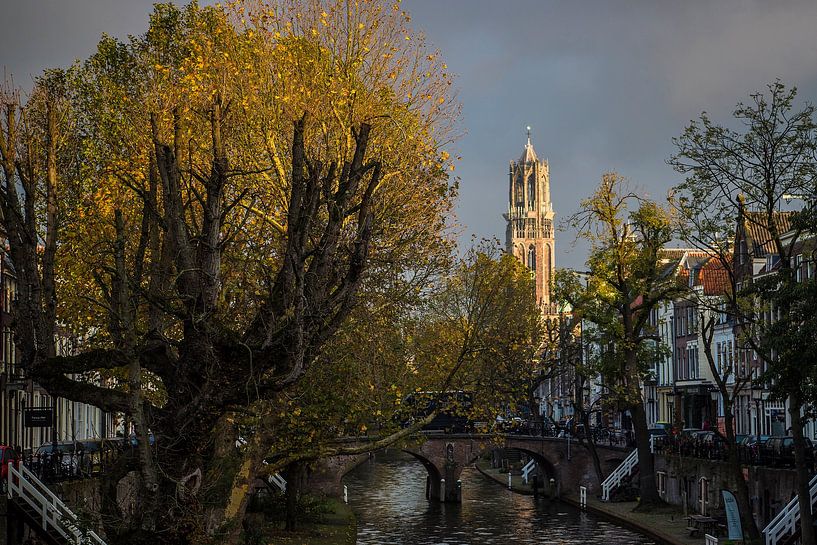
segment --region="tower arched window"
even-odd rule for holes
[[[528,178],[528,205],[529,209],[534,209],[535,197],[535,178],[533,175]]]
[[[536,252],[534,246],[530,246],[528,250],[528,254],[527,259],[528,266],[535,274],[536,268]]]
[[[515,189],[514,191],[516,206],[520,208],[524,207],[524,179],[521,173],[516,177],[515,184]]]

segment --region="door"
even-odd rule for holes
[[[709,491],[709,486],[708,479],[703,477],[699,479],[698,494],[698,501],[699,511],[702,516],[707,516],[708,512],[708,507],[709,501],[708,497]]]

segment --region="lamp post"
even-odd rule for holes
[[[713,416],[710,421],[710,425],[712,429],[720,431],[720,428],[718,424],[721,414],[719,401],[720,397],[720,390],[716,387],[712,387],[709,392],[712,402],[710,406]]]
[[[760,403],[762,399],[763,391],[763,387],[757,384],[753,384],[751,388],[751,393],[753,401],[754,399],[756,409],[755,414],[755,435],[759,437],[762,433],[762,421],[760,411]]]

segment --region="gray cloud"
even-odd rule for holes
[[[580,199],[590,194],[605,170],[617,170],[654,198],[662,199],[679,177],[664,163],[673,150],[672,138],[680,134],[688,122],[705,110],[726,123],[734,105],[778,77],[800,88],[802,98],[813,100],[817,87],[817,3],[728,0],[676,2],[616,1],[585,1],[579,2],[458,0],[442,2],[407,0],[404,4],[414,16],[414,21],[442,51],[458,78],[467,135],[458,145],[464,161],[458,171],[462,179],[458,217],[468,231],[483,236],[503,236],[504,226],[500,215],[507,203],[507,162],[518,156],[524,143],[524,125],[534,126],[533,141],[539,155],[550,159],[552,194],[557,215],[563,218],[577,209]],[[574,233],[562,232],[557,239],[557,266],[583,267],[585,247],[571,248]]]
[[[451,70],[459,75],[457,83],[463,105],[463,126],[468,132],[452,151],[464,157],[457,171],[462,180],[458,217],[466,233],[487,237],[504,237],[504,225],[501,215],[507,205],[507,164],[523,150],[525,125],[533,126],[533,141],[539,155],[550,159],[553,202],[560,218],[576,210],[580,199],[590,194],[604,170],[618,170],[655,198],[661,198],[678,177],[664,162],[673,150],[671,139],[704,109],[718,120],[727,121],[734,104],[778,77],[800,88],[802,98],[814,100],[817,87],[817,3],[812,0],[767,2],[760,0],[621,1],[493,0],[405,0],[403,6],[412,14],[414,27],[425,31],[432,45],[440,48]],[[103,32],[122,38],[145,31],[152,0],[0,0],[0,12],[8,22],[0,36],[0,64],[13,73],[17,82],[29,87],[30,76],[49,66],[64,66],[89,55]],[[585,258],[582,248],[570,249],[571,233],[564,232],[557,239],[557,265],[581,267]]]

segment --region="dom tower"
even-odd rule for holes
[[[519,160],[510,162],[509,181],[509,203],[507,213],[503,215],[507,222],[506,233],[506,249],[529,268],[535,280],[536,298],[545,315],[556,313],[551,304],[550,291],[550,282],[555,265],[554,258],[554,230],[553,225],[554,213],[550,196],[549,170],[547,161],[539,161],[530,140],[530,128],[528,127],[527,143]]]

